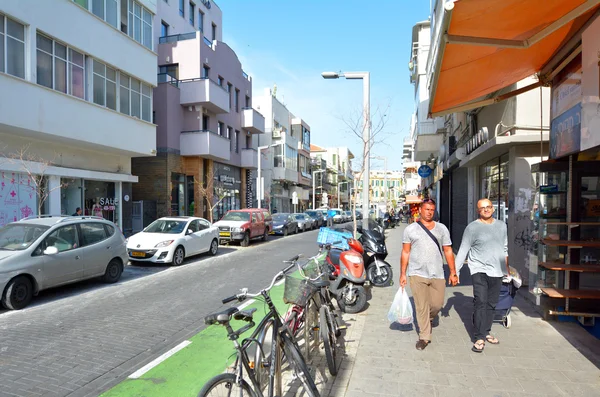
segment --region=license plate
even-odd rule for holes
[[[220,232],[219,235],[221,237],[230,237],[231,233],[229,232]]]
[[[145,252],[138,252],[134,251],[130,254],[134,257],[145,257]]]

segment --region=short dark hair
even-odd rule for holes
[[[81,211],[81,208],[79,207],[77,207],[75,212]]]
[[[423,199],[421,203],[420,202],[420,207],[421,207],[426,204],[431,204],[435,206],[436,206],[436,201],[430,198],[426,198],[428,199]]]

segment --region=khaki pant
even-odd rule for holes
[[[431,321],[439,312],[443,306],[445,294],[445,279],[430,279],[417,276],[410,276],[409,281],[415,304],[415,309],[417,320],[419,327],[419,339],[427,341],[431,341]]]

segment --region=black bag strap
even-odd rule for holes
[[[438,248],[441,256],[442,256],[442,261],[444,260],[443,255],[441,247],[438,240],[437,239],[425,225],[420,221],[416,223],[420,224],[419,225],[428,235],[434,242]]]

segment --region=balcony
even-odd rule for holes
[[[179,86],[181,91],[180,100],[181,105],[186,106],[195,105],[199,105],[216,114],[230,113],[230,97],[227,91],[216,83],[209,79],[205,78],[196,78],[198,79],[179,80]]]
[[[283,180],[291,182],[298,183],[298,172],[293,170],[288,169],[283,167],[274,167],[273,170],[273,180]]]
[[[244,168],[253,169],[257,169],[258,167],[258,159],[257,150],[252,148],[246,148],[241,150],[241,167]]]
[[[265,131],[265,119],[263,115],[257,111],[251,108],[242,108],[242,128],[248,131],[252,134],[263,134]]]
[[[175,35],[165,36],[159,38],[159,44],[170,43],[187,40],[191,40],[196,39],[196,32],[192,32],[188,33]]]
[[[78,98],[61,93],[33,83],[0,73],[0,91],[7,100],[2,101],[0,116],[0,130],[8,134],[26,136],[30,139],[50,140],[89,150],[98,150],[130,157],[151,156],[156,148],[156,128],[153,124],[94,104]]]
[[[230,161],[230,140],[214,132],[206,130],[200,130],[198,131],[183,131],[180,135],[180,154],[183,156],[200,156],[209,159],[220,161]]]

